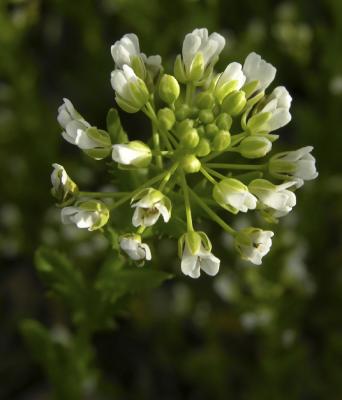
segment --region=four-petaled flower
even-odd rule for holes
[[[151,252],[149,247],[146,243],[142,243],[140,235],[136,235],[132,234],[133,235],[129,235],[123,236],[120,240],[120,247],[132,260],[137,261],[151,260]]]

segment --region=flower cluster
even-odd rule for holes
[[[214,68],[225,45],[225,38],[217,33],[208,34],[207,29],[197,29],[185,36],[181,53],[175,59],[173,75],[164,73],[160,56],[147,56],[141,52],[138,37],[134,34],[127,34],[110,48],[116,69],[110,75],[117,105],[127,113],[143,112],[151,121],[152,132],[150,141],[130,140],[126,134],[114,136],[109,132],[93,126],[78,113],[67,98],[58,111],[58,121],[63,130],[62,135],[68,142],[78,147],[89,156],[97,160],[111,156],[112,162],[118,170],[144,171],[144,180],[131,192],[81,192],[62,167],[55,163],[52,175],[52,192],[62,207],[62,221],[90,230],[101,229],[109,222],[120,232],[119,245],[122,252],[140,265],[152,258],[150,247],[142,238],[152,238],[159,226],[175,218],[183,223],[184,231],[178,241],[182,272],[193,278],[199,277],[202,269],[207,275],[215,275],[219,270],[220,260],[212,254],[212,245],[206,233],[194,229],[198,212],[206,215],[234,238],[235,247],[242,258],[258,265],[271,248],[273,231],[250,227],[237,231],[225,221],[230,216],[255,210],[270,224],[288,214],[296,204],[295,190],[302,186],[304,181],[316,178],[317,173],[311,147],[275,154],[265,160],[278,136],[273,132],[289,123],[292,98],[284,86],[277,86],[270,93],[265,92],[275,79],[276,68],[255,53],[250,53],[242,64],[234,62],[227,65],[223,72],[217,72]],[[132,225],[127,233],[127,227],[117,227],[111,219],[112,210],[130,202],[132,210]],[[105,202],[110,196],[114,199],[110,204]]]

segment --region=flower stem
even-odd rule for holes
[[[236,164],[216,163],[207,163],[206,166],[210,168],[223,169],[228,169],[247,170],[264,170],[267,164],[252,165],[248,164]]]
[[[78,194],[78,196],[91,197],[119,197],[123,196],[127,194],[127,192],[95,192],[79,191]]]
[[[120,206],[133,197],[142,189],[148,186],[152,185],[160,180],[164,178],[164,176],[169,172],[167,171],[166,171],[152,178],[144,183],[138,188],[132,192],[128,193],[127,195],[123,197],[114,204],[111,208],[111,210],[112,210]]]
[[[216,177],[220,179],[225,179],[228,177],[208,167],[203,167],[207,172]]]
[[[204,176],[205,176],[208,181],[209,181],[214,185],[218,184],[217,183],[215,179],[207,172],[207,170],[202,167],[201,166],[200,171]]]
[[[190,193],[194,199],[203,210],[219,225],[226,231],[235,237],[236,231],[232,228],[226,223],[208,206],[194,191],[190,189]]]
[[[194,231],[193,224],[192,220],[191,207],[189,196],[189,188],[187,184],[184,171],[181,171],[181,185],[183,192],[185,204],[186,217],[187,223],[187,231],[190,232]]]
[[[159,191],[163,191],[163,190],[165,186],[168,182],[177,169],[179,165],[179,162],[177,162],[173,164],[164,177],[161,182],[159,187]]]
[[[195,89],[195,87],[192,83],[188,83],[186,86],[186,97],[185,101],[188,106],[190,106],[192,105],[192,101]]]

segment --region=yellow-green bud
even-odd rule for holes
[[[180,138],[189,130],[193,128],[194,121],[190,119],[186,119],[181,122],[177,123],[176,129],[176,133],[179,138]]]
[[[253,116],[248,120],[247,125],[248,130],[253,134],[256,133],[261,132],[264,127],[266,123],[272,116],[273,115],[269,112],[263,112]]]
[[[217,125],[213,123],[206,125],[205,129],[205,133],[206,133],[208,137],[213,137],[218,133],[219,129]]]
[[[158,119],[163,128],[167,130],[171,130],[174,125],[176,120],[174,112],[169,108],[164,108],[159,110],[157,115],[158,117]]]
[[[181,136],[180,141],[181,145],[186,148],[194,148],[198,145],[199,141],[199,136],[197,130],[193,128],[192,128],[188,130]]]
[[[189,115],[190,118],[196,119],[198,116],[200,110],[196,107],[191,107]]]
[[[210,144],[208,140],[204,138],[201,138],[198,145],[196,149],[196,155],[199,157],[203,157],[207,156],[210,152],[211,151]]]
[[[182,104],[176,109],[175,113],[177,121],[182,121],[187,118],[190,114],[190,107],[186,104]]]
[[[205,127],[202,125],[200,125],[200,126],[196,128],[199,135],[201,137],[205,135]]]
[[[191,154],[187,154],[186,156],[185,154],[181,160],[181,166],[186,173],[195,173],[200,171],[201,165],[200,161],[193,155]]]
[[[207,92],[203,92],[199,94],[198,94],[196,98],[196,106],[200,109],[204,110],[205,109],[212,109],[215,103],[215,101],[214,97],[211,93]]]
[[[178,82],[179,81],[181,83],[185,83],[187,80],[186,76],[185,71],[184,65],[180,54],[176,58],[174,66],[174,74]]]
[[[243,110],[247,102],[245,92],[241,91],[235,91],[228,95],[224,100],[222,104],[222,110],[229,114],[230,115],[235,116],[241,113]]]
[[[229,147],[231,140],[231,136],[229,132],[230,131],[220,130],[215,136],[213,140],[212,141],[212,145],[211,147],[213,151],[222,151]]]
[[[205,109],[200,111],[198,116],[201,121],[205,124],[208,124],[214,121],[214,115],[212,111],[208,109]]]
[[[239,150],[241,155],[246,158],[251,159],[259,158],[264,156],[270,151],[272,147],[272,143],[265,137],[261,136],[250,136],[241,141],[239,146]]]
[[[225,113],[221,113],[216,119],[215,123],[219,129],[228,130],[228,132],[231,127],[232,123],[232,118],[229,114]]]
[[[165,102],[170,105],[174,103],[178,98],[180,93],[180,88],[178,82],[174,76],[165,74],[161,79],[159,85],[159,95],[161,99]]]

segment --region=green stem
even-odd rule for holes
[[[195,87],[192,83],[188,83],[186,86],[186,97],[185,101],[187,105],[191,106],[192,105],[192,101],[195,89]]]
[[[226,223],[200,198],[194,191],[190,189],[190,193],[194,199],[203,210],[219,225],[226,231],[235,237],[236,231],[232,228]]]
[[[210,163],[206,164],[207,167],[217,169],[228,169],[247,170],[264,170],[267,164],[254,165],[246,164],[235,164],[217,163]]]
[[[184,171],[181,171],[181,185],[183,192],[185,204],[186,217],[187,223],[187,231],[190,232],[194,231],[193,224],[192,220],[191,207],[189,196],[189,188],[187,184]]]
[[[179,165],[179,162],[177,162],[172,165],[172,166],[168,171],[161,182],[159,187],[159,191],[163,191],[163,190],[165,186],[168,182],[177,169]]]
[[[218,184],[217,183],[215,179],[202,167],[201,166],[200,171],[204,176],[205,176],[208,181],[209,181],[214,185]]]
[[[228,177],[208,167],[203,167],[207,172],[216,177],[220,179],[225,179]]]
[[[120,197],[127,194],[127,192],[95,192],[79,191],[78,194],[78,196],[91,197]]]
[[[120,206],[132,198],[144,188],[148,186],[150,186],[162,179],[168,172],[169,171],[167,171],[154,177],[147,181],[138,188],[132,192],[128,194],[116,202],[111,208],[111,210],[112,210]]]

